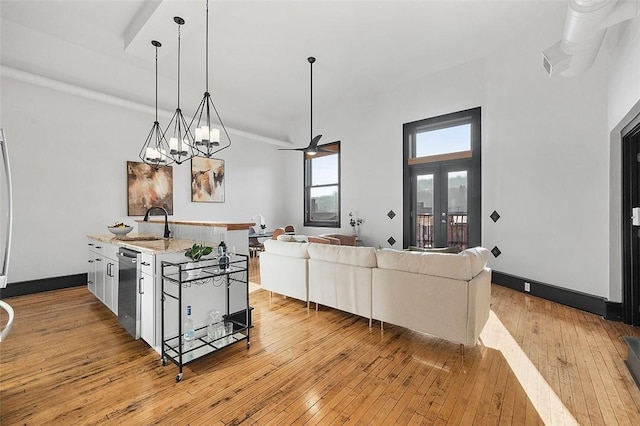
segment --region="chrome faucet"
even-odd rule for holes
[[[164,238],[169,238],[170,234],[170,231],[168,225],[168,213],[166,209],[162,207],[158,206],[153,206],[149,208],[148,208],[145,214],[143,221],[147,222],[149,221],[149,217],[150,211],[154,210],[155,209],[159,209],[163,211],[165,219]]]

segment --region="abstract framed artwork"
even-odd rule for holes
[[[164,207],[171,216],[173,213],[173,168],[170,166],[162,166],[157,169],[145,163],[128,161],[127,168],[128,216],[143,216],[149,207],[156,206]],[[158,214],[154,210],[151,214]]]
[[[191,195],[192,202],[225,202],[225,164],[224,160],[211,158],[193,157],[191,160]]]

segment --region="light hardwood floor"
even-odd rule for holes
[[[175,383],[176,366],[161,366],[158,355],[142,341],[133,341],[118,324],[116,317],[83,287],[8,299],[16,311],[17,319],[9,338],[0,344],[0,424],[135,424],[206,425],[243,423],[261,425],[304,424],[604,424],[640,424],[640,393],[623,363],[627,354],[622,335],[640,336],[640,330],[494,285],[492,289],[492,314],[479,345],[459,354],[458,345],[388,324],[382,333],[377,322],[369,329],[368,320],[327,308],[307,311],[303,302],[257,290],[251,296],[254,323],[250,350],[242,343],[185,366],[183,381]]]

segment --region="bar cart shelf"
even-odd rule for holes
[[[162,278],[162,356],[161,361],[164,367],[169,360],[178,367],[179,371],[176,377],[177,382],[183,378],[183,366],[207,355],[214,353],[239,342],[246,340],[247,349],[250,349],[250,317],[248,271],[248,255],[234,254],[228,258],[227,262],[220,262],[220,258],[201,260],[198,266],[194,267],[186,261],[177,263],[165,261],[161,262]],[[185,340],[183,331],[185,303],[185,297],[194,286],[208,286],[212,290],[224,285],[226,314],[222,316],[226,331],[214,336],[207,333],[207,325],[195,328],[195,336],[193,340]],[[229,312],[230,302],[234,296],[229,291],[234,287],[241,287],[244,300],[236,302],[243,304],[244,312]],[[177,333],[167,332],[167,324],[177,321]],[[176,315],[167,315],[167,303],[173,303],[176,310]]]

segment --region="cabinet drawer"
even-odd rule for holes
[[[147,253],[141,253],[141,273],[147,274],[151,276],[155,276],[155,256]]]
[[[112,260],[117,262],[119,258],[118,255],[119,248],[117,245],[106,243],[100,243],[103,248],[103,250],[104,256]]]
[[[100,255],[104,255],[105,245],[106,244],[102,242],[97,240],[91,239],[87,239],[87,246],[89,250]]]

